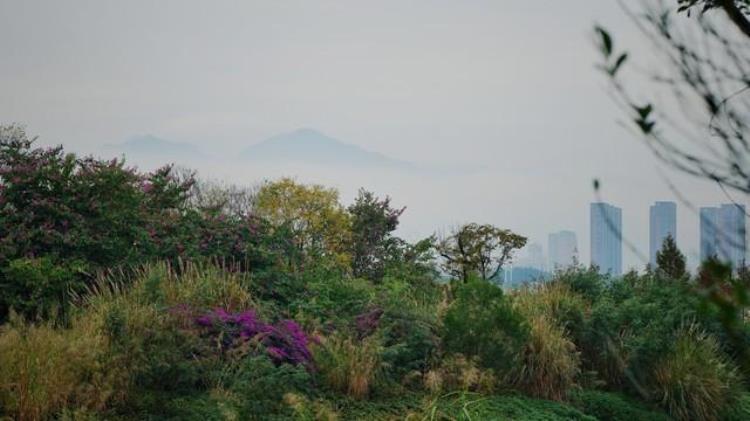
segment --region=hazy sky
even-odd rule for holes
[[[61,143],[74,150],[89,152],[135,135],[149,133],[169,140],[191,142],[207,151],[235,151],[279,133],[308,126],[360,147],[419,164],[484,168],[474,173],[449,175],[347,174],[303,168],[282,169],[304,181],[323,182],[341,189],[344,200],[349,200],[360,185],[393,197],[396,204],[408,205],[401,232],[412,239],[466,221],[489,222],[518,231],[547,248],[547,232],[572,228],[578,235],[582,261],[588,261],[588,203],[593,200],[592,178],[602,179],[604,199],[623,208],[625,235],[647,254],[648,206],[655,200],[675,199],[657,174],[658,164],[641,143],[616,124],[619,114],[606,93],[606,83],[593,67],[597,59],[590,30],[595,22],[609,26],[628,47],[647,49],[614,0],[520,1],[126,1],[0,1],[0,122],[22,122],[46,144]],[[247,184],[282,173],[280,169],[235,168],[209,163],[199,168],[202,175]],[[690,256],[697,252],[698,218],[678,203],[678,241]],[[676,185],[700,206],[726,200],[716,188],[674,175]],[[625,266],[642,264],[633,254],[626,251]]]

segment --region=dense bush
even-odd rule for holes
[[[277,364],[301,365],[312,370],[312,355],[309,349],[310,340],[298,324],[292,320],[282,320],[274,324],[267,324],[259,318],[254,310],[247,310],[239,313],[231,314],[223,309],[219,308],[197,318],[196,323],[207,330],[212,342],[216,344],[222,352],[248,344],[258,346]]]
[[[653,385],[655,396],[674,418],[681,420],[691,420],[696,419],[709,420],[718,419],[721,413],[737,392],[738,380],[736,368],[720,350],[718,342],[695,325],[691,325],[683,330],[679,335],[672,352],[660,360],[654,374]]]
[[[61,148],[34,148],[31,140],[19,126],[0,126],[0,322],[5,318],[9,309],[18,306],[21,313],[29,316],[46,315],[52,305],[64,310],[68,305],[66,293],[69,288],[77,289],[93,280],[95,272],[155,260],[176,262],[180,259],[214,258],[262,267],[273,260],[274,250],[261,242],[262,232],[267,226],[260,219],[247,215],[226,215],[214,210],[191,207],[189,201],[193,178],[177,174],[168,166],[149,173],[141,173],[117,160],[106,161],[65,154]],[[46,282],[25,283],[19,271],[30,272],[35,276],[45,271]],[[38,296],[39,300],[32,302],[31,296]]]
[[[284,401],[284,394],[291,392],[303,392],[308,391],[311,385],[311,379],[309,374],[304,368],[283,364],[277,367],[267,358],[263,357],[244,358],[232,372],[226,381],[227,387],[237,398],[237,414],[240,419],[273,419],[275,414],[280,419],[287,419],[293,410]]]
[[[71,292],[81,292],[85,286],[81,279],[86,272],[86,264],[81,261],[71,261],[60,264],[56,264],[52,258],[46,256],[37,258],[22,258],[10,260],[5,268],[0,268],[0,297],[4,297],[4,304],[0,304],[0,321],[2,317],[2,307],[11,308],[19,314],[29,320],[64,319],[66,313],[69,306]]]
[[[473,280],[457,287],[455,300],[446,313],[443,322],[443,340],[445,348],[448,352],[459,353],[469,357],[478,357],[483,367],[495,369],[498,375],[504,375],[518,363],[521,349],[526,343],[529,333],[529,329],[521,314],[514,309],[510,301],[497,286],[482,280]]]

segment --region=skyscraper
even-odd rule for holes
[[[544,258],[543,249],[541,245],[537,243],[531,243],[527,245],[527,263],[529,267],[542,271],[544,270]]]
[[[622,213],[620,208],[611,205],[603,202],[596,202],[590,204],[590,231],[591,263],[599,268],[601,273],[608,273],[616,276],[622,274]]]
[[[702,262],[711,257],[718,257],[718,242],[719,220],[719,207],[702,207],[699,212],[700,216],[700,258]]]
[[[730,204],[722,204],[719,210],[719,220],[721,231],[719,238],[719,256],[725,261],[731,264],[733,268],[739,268],[745,264],[746,246],[746,231],[745,216],[746,214],[744,205]]]
[[[656,254],[661,248],[666,237],[670,235],[676,242],[676,205],[674,202],[660,201],[656,201],[650,208],[650,262],[652,266],[656,267]]]
[[[745,263],[746,247],[746,237],[745,206],[736,204],[723,204],[719,207],[704,207],[700,209],[700,256],[703,261],[713,256],[737,268]]]
[[[577,240],[575,232],[563,230],[558,232],[549,234],[548,239],[549,269],[550,271],[571,266],[574,264],[577,257]]]

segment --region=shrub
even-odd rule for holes
[[[283,364],[276,366],[266,356],[256,356],[242,359],[228,369],[221,380],[221,384],[231,395],[227,402],[235,408],[238,419],[258,420],[263,419],[289,419],[293,410],[284,401],[284,395],[288,393],[302,393],[309,392],[311,384],[311,376],[304,368]]]
[[[458,353],[471,357],[478,357],[483,367],[495,369],[498,375],[503,375],[517,363],[520,352],[528,337],[528,327],[519,313],[514,310],[510,302],[504,295],[501,289],[486,281],[474,280],[457,287],[456,298],[446,313],[443,322],[443,332],[442,336],[445,348],[449,352]]]
[[[599,274],[598,270],[593,267],[586,269],[579,267],[571,267],[565,270],[555,273],[555,281],[560,282],[568,286],[574,292],[580,294],[590,301],[596,301],[605,290],[606,286],[605,277]]]
[[[319,371],[319,375],[323,381],[330,389],[350,396],[357,399],[362,399],[368,396],[381,369],[381,358],[382,348],[378,337],[372,336],[362,340],[356,341],[343,336],[335,334],[321,340],[320,345],[314,348],[314,356],[316,365]]]
[[[576,378],[580,373],[580,364],[579,355],[574,344],[566,335],[564,330],[545,316],[535,316],[530,319],[530,335],[518,366],[512,370],[512,379],[516,386],[529,395],[536,397],[553,400],[563,400],[574,386]]]
[[[259,345],[263,346],[262,350],[277,364],[302,365],[312,370],[312,354],[308,348],[310,340],[297,323],[291,320],[282,320],[273,325],[265,323],[257,317],[255,311],[249,310],[239,313],[231,314],[222,309],[217,309],[195,320],[198,325],[208,329],[209,334],[222,351],[244,344]]]
[[[375,291],[373,287],[368,281],[361,279],[348,279],[339,275],[328,273],[323,273],[307,277],[305,287],[306,291],[295,299],[293,305],[304,318],[313,326],[319,326],[328,323],[340,328],[350,323],[352,319],[366,310],[375,297]]]
[[[433,356],[439,347],[439,339],[436,326],[412,311],[405,309],[399,313],[391,310],[385,313],[382,321],[383,353],[382,357],[389,374],[393,379],[398,380],[411,373],[425,371],[429,361]]]
[[[63,265],[57,264],[48,256],[38,258],[23,258],[11,260],[8,265],[0,270],[0,308],[4,307],[13,310],[28,320],[48,319],[52,318],[64,319],[69,302],[69,293],[83,288],[80,276],[85,270],[85,263],[78,261],[72,261]]]
[[[579,296],[571,292],[564,283],[554,282],[529,289],[524,289],[514,296],[514,307],[527,318],[530,328],[530,334],[522,352],[522,357],[518,364],[512,371],[512,380],[516,386],[531,396],[554,400],[562,400],[575,385],[575,381],[580,372],[580,357],[575,345],[568,336],[565,325],[573,325],[582,330],[584,304]]]
[[[653,394],[673,417],[682,420],[690,420],[694,419],[711,420],[718,419],[720,414],[731,400],[738,384],[737,370],[722,352],[716,339],[702,331],[699,327],[693,324],[682,331],[679,335],[673,351],[662,360],[655,370],[653,382]]]

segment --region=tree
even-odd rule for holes
[[[352,267],[354,276],[366,278],[372,280],[380,280],[384,274],[386,262],[390,254],[398,246],[397,239],[391,235],[399,223],[399,218],[406,208],[397,209],[390,207],[390,198],[380,199],[370,192],[361,188],[355,201],[348,209],[351,219],[352,238],[351,243]]]
[[[351,233],[351,222],[346,211],[339,202],[338,192],[334,189],[329,189],[319,185],[306,185],[298,183],[289,178],[283,178],[277,181],[267,183],[260,188],[255,198],[254,210],[257,215],[268,220],[275,230],[289,231],[295,247],[306,261],[316,257],[331,258],[342,267],[349,267],[350,257],[347,249]],[[294,270],[300,262],[288,261]]]
[[[497,278],[504,264],[512,258],[513,251],[522,247],[526,244],[527,239],[506,229],[501,229],[488,224],[480,225],[473,222],[460,227],[449,236],[441,240],[437,245],[438,254],[443,258],[443,269],[452,276],[467,282],[472,274],[485,280]]]
[[[661,249],[657,252],[656,257],[657,265],[659,272],[664,274],[673,280],[680,280],[686,277],[686,261],[684,256],[678,248],[672,236],[668,235],[664,241]]]

